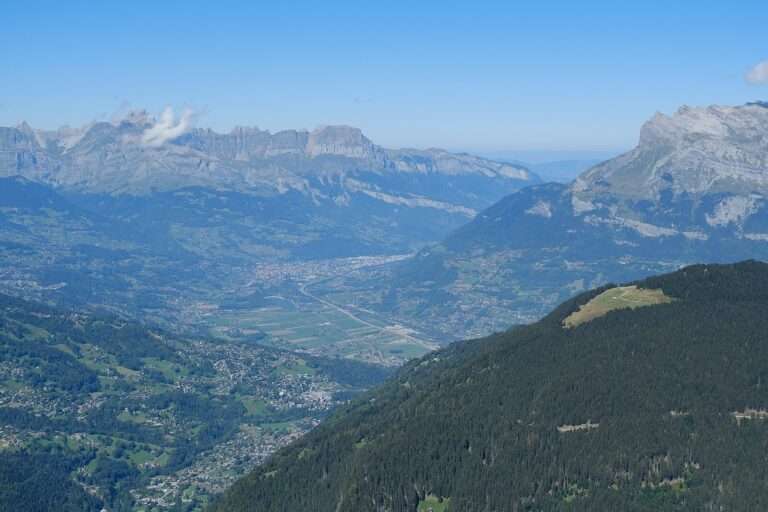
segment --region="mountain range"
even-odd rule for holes
[[[215,302],[251,285],[244,294],[258,302],[266,283],[253,278],[264,263],[409,253],[441,238],[508,193],[539,180],[534,174],[519,166],[441,150],[386,149],[372,143],[359,129],[343,126],[324,127],[310,132],[292,130],[272,133],[254,128],[236,128],[227,134],[192,128],[186,115],[177,120],[168,109],[159,119],[139,111],[113,122],[97,122],[78,129],[36,130],[24,123],[14,128],[0,128],[0,243],[5,249],[0,256],[0,291],[80,306],[99,306],[151,320],[184,325],[191,304]]]
[[[364,289],[370,280],[392,284],[378,295],[362,294],[365,306],[408,320],[415,319],[423,326],[456,338],[481,335],[539,318],[558,303],[578,292],[612,281],[621,281],[670,270],[695,262],[724,262],[768,256],[768,104],[759,102],[733,107],[714,106],[703,108],[683,107],[671,116],[657,114],[643,126],[636,149],[590,168],[569,184],[551,183],[531,186],[507,196],[446,237],[442,243],[423,249],[413,258],[395,265],[388,274],[353,276],[335,288]]]
[[[325,126],[312,131],[287,130],[273,133],[253,127],[239,127],[224,135],[209,129],[191,129],[184,117],[176,122],[171,111],[167,109],[159,120],[142,111],[113,122],[97,122],[78,129],[64,128],[55,131],[35,130],[25,123],[13,128],[0,128],[0,176],[21,176],[71,191],[95,193],[142,195],[191,187],[244,192],[261,197],[296,191],[318,202],[348,204],[353,195],[360,194],[386,203],[409,207],[431,208],[471,216],[474,209],[488,206],[489,195],[498,195],[535,181],[535,176],[520,165],[497,162],[463,153],[457,154],[438,149],[386,149],[374,144],[359,129],[347,126]]]

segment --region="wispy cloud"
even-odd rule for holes
[[[159,120],[156,120],[153,125],[144,130],[141,137],[142,144],[152,147],[160,147],[168,141],[177,138],[192,129],[195,117],[194,112],[190,109],[185,109],[177,120],[172,107],[166,107],[162,113]]]
[[[745,76],[747,82],[751,84],[768,84],[768,60],[757,63]]]

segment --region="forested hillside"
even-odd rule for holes
[[[733,265],[700,265],[642,281],[617,291],[611,285],[583,294],[561,305],[541,321],[484,339],[458,343],[409,364],[384,386],[341,410],[313,432],[285,449],[234,486],[213,509],[218,512],[307,510],[320,511],[399,511],[712,510],[765,510],[768,506],[768,452],[768,264],[750,261]],[[572,315],[599,309],[579,323],[564,321]]]
[[[199,511],[213,494],[219,493],[274,451],[313,426],[334,407],[384,378],[387,370],[350,361],[315,358],[251,344],[185,338],[109,315],[95,315],[57,309],[0,295],[0,511],[33,512],[54,510],[72,512],[108,510],[112,512],[176,510]]]

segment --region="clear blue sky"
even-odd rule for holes
[[[79,125],[94,119],[107,118],[125,106],[160,111],[164,106],[189,107],[200,113],[197,125],[228,131],[233,125],[255,125],[266,129],[311,128],[324,124],[349,124],[361,127],[374,141],[389,146],[433,146],[480,151],[524,149],[618,149],[634,146],[640,124],[656,111],[671,112],[681,104],[735,104],[768,97],[768,85],[748,85],[743,76],[754,65],[768,58],[768,1],[519,2],[359,2],[236,2],[232,1],[144,2],[9,2],[2,7],[3,29],[0,34],[0,126],[26,120],[36,127],[52,128],[62,124]]]

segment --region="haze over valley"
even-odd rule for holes
[[[305,287],[355,270],[394,261],[440,239],[504,195],[540,180],[524,167],[441,150],[387,150],[372,143],[359,130],[348,127],[325,127],[312,132],[292,131],[275,133],[239,127],[225,136],[205,129],[179,134],[184,122],[169,110],[156,119],[141,111],[111,123],[99,123],[77,130],[39,131],[25,125],[2,129],[3,196],[6,226],[2,233],[6,265],[0,284],[5,291],[36,299],[54,299],[73,306],[102,308],[193,332],[228,339],[267,339],[268,343],[318,354],[348,356],[381,364],[396,364],[436,346],[428,338],[374,313],[357,309],[344,300],[332,303],[314,296]]]
[[[227,0],[215,3],[53,3],[8,5],[0,43],[0,288],[0,512],[322,512],[747,511],[768,509],[764,448],[768,433],[768,336],[768,54],[765,47],[766,5],[750,1],[733,4],[563,2],[378,4],[286,2],[267,4]]]

